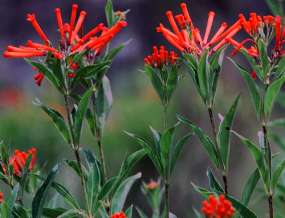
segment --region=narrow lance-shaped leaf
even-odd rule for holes
[[[269,61],[267,52],[265,43],[261,40],[262,39],[258,40],[258,49],[260,53],[260,57],[262,66],[262,70],[263,74],[262,77],[265,78],[267,73],[268,73],[268,71],[270,67],[270,63]]]
[[[284,171],[285,167],[285,160],[283,160],[277,167],[274,172],[272,180],[272,187],[273,191],[275,189],[277,184],[278,184],[280,176],[281,176]]]
[[[223,193],[224,191],[222,187],[219,183],[217,179],[215,177],[213,173],[209,168],[207,171],[207,175],[209,183],[209,185],[211,189],[211,191]]]
[[[209,137],[210,136],[207,136],[203,130],[195,125],[190,121],[184,117],[180,115],[177,115],[178,120],[190,127],[192,131],[196,134],[203,146],[203,147],[206,151],[207,152],[210,159],[215,165],[215,166],[219,168],[223,167],[222,159],[221,161],[218,154],[219,151],[216,150],[215,145]]]
[[[242,203],[246,206],[247,206],[253,193],[256,186],[260,178],[260,173],[258,169],[256,169],[250,176],[245,185],[242,194]]]
[[[80,140],[82,126],[83,120],[85,116],[86,112],[88,108],[89,102],[90,97],[92,93],[92,90],[89,90],[85,92],[78,105],[78,107],[75,114],[75,121],[74,125],[75,135],[75,143],[78,144]]]
[[[38,218],[42,217],[42,213],[44,204],[48,196],[47,194],[50,187],[53,181],[54,180],[59,168],[58,169],[58,165],[56,165],[51,171],[48,175],[47,179],[44,182],[41,187],[37,191],[32,203],[32,218]]]
[[[256,163],[260,174],[263,180],[264,186],[265,184],[266,191],[269,191],[270,189],[270,184],[268,172],[267,168],[265,164],[264,157],[262,151],[253,143],[248,139],[240,135],[234,131],[231,131],[244,143],[242,144],[246,145],[250,152]]]
[[[112,199],[111,210],[111,214],[113,214],[116,212],[122,211],[122,210],[128,194],[131,188],[135,181],[141,178],[141,173],[139,173],[135,175],[128,178],[124,181],[123,181],[114,194],[113,198]]]
[[[254,104],[255,110],[257,113],[258,115],[260,112],[260,102],[261,100],[259,92],[260,94],[260,92],[258,87],[253,79],[249,74],[247,70],[246,70],[241,66],[234,61],[235,60],[230,59],[232,62],[238,69],[241,75],[245,81],[249,89],[252,101]]]
[[[98,128],[102,131],[105,125],[105,123],[111,110],[113,102],[113,98],[111,86],[109,79],[108,80],[107,76],[104,76],[100,85],[97,90],[95,94],[95,102],[93,102],[95,109],[96,115],[96,119],[97,123],[96,124]]]
[[[282,16],[284,15],[283,4],[282,6],[283,2],[284,1],[274,0],[266,0],[267,3],[270,9],[274,15],[278,15]]]
[[[283,76],[276,80],[270,85],[269,86],[265,94],[264,105],[264,112],[266,115],[270,115],[271,112],[275,101],[277,96],[279,93],[281,88],[285,81],[285,76]]]
[[[53,121],[54,124],[61,134],[66,141],[66,142],[70,143],[70,136],[68,128],[62,115],[57,111],[42,104],[39,99],[36,99],[34,102],[35,105],[40,107]]]
[[[240,96],[238,96],[235,100],[233,104],[227,113],[220,125],[218,135],[218,140],[220,147],[221,156],[225,165],[226,169],[228,168],[228,164],[230,149],[230,131],[232,126],[233,120],[235,116]]]
[[[108,25],[110,27],[114,25],[115,17],[114,13],[112,0],[107,0],[107,2],[105,8],[105,12]]]
[[[198,68],[198,75],[199,87],[202,95],[202,99],[203,98],[205,102],[206,101],[209,93],[208,86],[208,67],[208,53],[206,52],[205,51],[202,55]]]

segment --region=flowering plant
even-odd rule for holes
[[[128,11],[114,11],[112,0],[107,0],[105,10],[107,25],[100,23],[86,33],[82,30],[88,13],[83,10],[79,13],[77,4],[72,5],[69,22],[65,22],[60,7],[54,11],[60,37],[57,42],[51,42],[40,25],[34,13],[28,14],[27,18],[38,35],[41,41],[37,43],[29,39],[25,45],[17,46],[9,45],[3,53],[4,58],[24,58],[32,67],[35,72],[33,78],[37,86],[41,86],[48,80],[52,88],[58,91],[64,111],[47,105],[37,99],[33,103],[46,113],[73,153],[75,160],[65,160],[54,166],[46,176],[37,160],[41,149],[32,147],[24,151],[17,149],[13,150],[4,143],[0,142],[0,180],[8,187],[6,192],[0,192],[0,203],[1,217],[7,218],[14,217],[38,218],[42,217],[127,218],[135,217],[135,212],[142,218],[176,218],[172,203],[172,181],[176,179],[173,175],[180,156],[188,140],[194,147],[193,138],[197,137],[213,165],[207,170],[208,188],[204,188],[192,182],[193,189],[206,199],[201,203],[200,210],[192,209],[197,218],[230,218],[235,217],[258,218],[250,202],[255,189],[267,197],[269,218],[282,217],[278,204],[285,190],[285,186],[281,180],[285,166],[285,160],[279,155],[274,153],[272,141],[284,142],[272,131],[273,127],[284,126],[285,119],[271,120],[274,106],[277,101],[285,81],[285,30],[283,10],[279,9],[280,1],[268,0],[269,5],[275,15],[262,16],[251,12],[248,19],[241,13],[232,25],[223,22],[214,34],[211,33],[214,25],[215,12],[209,11],[206,27],[203,35],[192,19],[186,3],[180,3],[181,13],[175,16],[169,9],[166,13],[171,29],[160,23],[156,30],[173,48],[169,50],[165,45],[153,46],[151,54],[145,57],[143,71],[151,83],[161,103],[163,126],[160,131],[150,126],[151,140],[138,134],[125,131],[142,148],[126,156],[115,175],[110,176],[105,158],[103,141],[105,125],[113,103],[112,89],[108,73],[114,58],[126,46],[126,42],[112,49],[111,41],[129,25],[126,20]],[[216,112],[216,95],[225,55],[237,67],[249,90],[259,124],[258,144],[240,134],[234,124],[241,96],[237,94],[231,105],[224,115]],[[212,134],[210,135],[189,118],[178,113],[174,122],[170,118],[169,107],[174,98],[174,93],[181,81],[188,74],[191,78],[198,95],[206,109]],[[240,199],[231,189],[229,176],[230,164],[231,136],[235,136],[244,144],[257,165],[247,180]],[[142,173],[133,173],[134,166],[145,157],[149,157],[158,175],[158,179],[142,184],[141,190],[151,209],[151,215],[140,207],[125,203],[133,185],[142,177]],[[80,198],[69,189],[66,181],[57,183],[56,179],[64,165],[74,173],[80,184]],[[97,152],[87,149],[82,142],[85,120],[97,148]],[[53,204],[54,198],[50,198],[51,188],[65,202],[64,206]],[[241,53],[249,63],[249,69],[245,68],[233,58]],[[241,31],[246,34],[246,39],[237,40]],[[263,184],[263,189],[257,189],[259,179]],[[228,56],[226,50],[230,48],[231,52]]]

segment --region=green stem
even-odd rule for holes
[[[81,183],[82,187],[84,191],[84,194],[88,209],[89,209],[87,197],[86,187],[85,180],[82,167],[82,163],[79,152],[79,148],[80,148],[79,144],[75,144],[75,136],[73,124],[73,121],[70,109],[69,97],[68,95],[64,95],[65,106],[67,114],[69,130],[71,137],[71,146],[73,151],[76,158],[77,163],[79,167],[79,171]]]
[[[212,134],[214,138],[214,142],[217,152],[219,156],[220,160],[222,160],[220,150],[218,145],[217,136],[216,126],[214,118],[212,106],[209,106],[208,109],[208,113],[211,125],[212,133]],[[226,173],[224,169],[223,172],[223,179],[225,195],[228,195],[228,178]]]
[[[164,193],[165,200],[166,214],[167,212],[166,217],[169,218],[170,209],[169,196],[169,187],[170,185],[167,179],[164,181],[165,189],[165,195]]]
[[[100,161],[102,165],[103,180],[103,184],[107,179],[107,171],[105,159],[104,150],[102,142],[102,135],[99,129],[96,128],[96,137],[97,143],[99,150]]]
[[[167,119],[168,107],[169,106],[165,105],[163,107],[163,115],[164,125],[164,129],[167,129],[168,123]]]

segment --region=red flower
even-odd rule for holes
[[[2,192],[0,192],[0,203],[1,205],[4,201],[4,193]]]
[[[245,51],[249,55],[253,57],[258,57],[259,53],[257,45],[257,39],[264,37],[270,33],[276,36],[273,38],[274,48],[273,57],[278,57],[285,55],[285,49],[283,49],[285,40],[285,27],[281,21],[281,17],[279,16],[274,17],[270,15],[264,16],[260,16],[255,13],[250,13],[248,21],[243,14],[239,14],[239,19],[244,30],[249,36],[249,38],[247,38],[240,43],[231,38],[227,41],[235,47],[235,51],[232,53],[234,54],[241,50]],[[249,49],[244,46],[246,43],[250,43]],[[261,35],[261,32],[266,33]]]
[[[75,78],[76,76],[76,74],[74,73],[68,73],[67,77],[68,75],[68,78]]]
[[[31,170],[34,168],[36,161],[36,155],[37,151],[36,148],[32,148],[30,149],[25,152],[26,151],[15,150],[13,155],[10,157],[9,161],[9,165],[11,165],[12,166],[14,170],[14,175],[21,176],[23,168],[24,169],[27,159],[28,161],[29,155],[32,155],[31,164],[30,162],[29,170]],[[3,166],[3,171],[6,172],[6,170]]]
[[[53,55],[54,58],[59,59],[63,59],[67,56],[84,51],[89,50],[97,55],[121,30],[123,28],[127,26],[127,22],[123,21],[118,21],[115,25],[110,28],[105,27],[103,23],[101,23],[95,27],[90,30],[87,34],[80,36],[80,34],[82,31],[83,24],[87,14],[85,11],[81,11],[77,20],[77,15],[78,5],[73,3],[72,10],[70,20],[68,23],[64,23],[62,16],[61,9],[56,7],[55,14],[61,39],[60,42],[60,46],[52,46],[47,36],[42,29],[39,24],[36,18],[35,14],[28,14],[27,19],[32,25],[38,34],[40,38],[44,43],[37,43],[30,40],[25,44],[27,45],[17,47],[13,46],[8,46],[6,50],[4,51],[3,56],[7,58],[23,58],[46,57],[49,53]],[[42,73],[37,73],[34,77],[36,84],[40,86],[42,81],[44,77]],[[75,65],[69,66],[74,70],[79,66]],[[71,76],[68,74],[69,78]]]
[[[39,86],[41,86],[42,82],[44,78],[45,77],[43,73],[39,72],[40,73],[36,73],[33,77],[35,81],[35,83]]]
[[[146,188],[150,190],[153,190],[159,187],[159,183],[153,180],[152,180],[144,186],[146,187]]]
[[[220,195],[219,197],[216,197],[212,195],[210,195],[208,199],[202,202],[202,206],[201,210],[206,217],[207,218],[230,218],[234,216],[235,210],[232,205],[230,201],[226,199],[224,195]]]
[[[166,40],[180,51],[185,52],[192,53],[199,56],[205,49],[209,49],[211,53],[214,52],[221,48],[227,43],[227,39],[234,36],[241,28],[240,21],[238,21],[230,27],[228,28],[226,23],[222,23],[217,31],[210,40],[209,39],[213,24],[214,20],[215,14],[214,12],[209,12],[207,25],[205,31],[203,38],[202,37],[199,28],[195,27],[189,14],[186,4],[182,3],[181,5],[182,13],[174,17],[172,11],[167,11],[166,14],[173,32],[165,27],[162,23],[158,27],[156,31],[162,33]]]
[[[160,46],[160,49],[158,50],[157,46],[154,46],[153,49],[153,53],[145,58],[145,60],[144,58],[145,64],[150,65],[155,68],[160,68],[164,65],[174,65],[176,62],[178,58],[178,55],[173,51],[168,52],[165,48],[164,46]]]
[[[256,80],[257,79],[257,75],[255,71],[253,71],[249,74],[251,75],[252,79]]]
[[[123,212],[118,212],[114,214],[109,218],[127,218],[126,214]]]

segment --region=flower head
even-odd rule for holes
[[[239,19],[243,29],[248,35],[249,37],[240,42],[238,42],[231,37],[227,39],[228,41],[235,49],[232,54],[233,55],[237,53],[237,52],[241,50],[245,52],[250,56],[255,57],[259,57],[260,52],[258,46],[258,41],[261,39],[268,44],[273,44],[272,48],[273,48],[271,53],[273,58],[279,58],[285,54],[284,44],[285,40],[285,26],[282,24],[280,15],[275,17],[270,15],[264,16],[257,15],[256,13],[250,13],[248,19],[242,14],[239,15]],[[245,44],[250,44],[246,48]]]
[[[201,210],[206,217],[207,218],[230,218],[234,216],[235,210],[232,205],[230,201],[226,199],[224,195],[220,195],[219,197],[216,197],[212,195],[210,195],[208,199],[202,202],[202,206]]]
[[[211,52],[215,52],[226,44],[228,43],[227,38],[233,37],[241,28],[240,21],[237,21],[236,23],[229,27],[226,23],[222,23],[216,33],[210,38],[211,33],[215,15],[215,13],[211,11],[208,15],[208,19],[206,27],[203,38],[199,29],[200,28],[195,27],[190,16],[186,3],[182,3],[181,6],[182,13],[175,16],[173,15],[172,11],[167,11],[166,15],[169,21],[172,30],[168,29],[162,24],[160,24],[156,31],[162,33],[166,40],[175,47],[182,52],[191,53],[198,56],[202,54],[203,51],[207,49]]]
[[[102,22],[85,34],[81,34],[83,31],[83,26],[87,13],[85,10],[78,13],[78,5],[73,3],[72,7],[70,21],[64,23],[60,7],[54,10],[60,36],[59,45],[54,45],[49,39],[38,22],[35,13],[27,14],[27,21],[30,22],[33,27],[38,34],[42,42],[35,42],[28,40],[26,44],[22,46],[8,46],[2,55],[7,58],[28,58],[43,57],[45,62],[46,57],[64,60],[72,55],[79,53],[88,51],[89,52],[98,55],[106,46],[123,28],[127,26],[127,22],[123,20],[120,20],[110,28],[106,27]],[[35,78],[37,84],[40,85],[44,76],[40,74],[36,74],[34,78]],[[74,68],[74,65],[70,67]]]
[[[13,155],[9,158],[9,166],[10,164],[13,168],[14,172],[15,175],[20,176],[21,176],[23,170],[30,155],[32,156],[31,159],[30,165],[29,166],[29,170],[32,170],[34,167],[36,163],[36,155],[37,151],[36,148],[32,148],[27,151],[25,151],[15,150]],[[6,172],[5,166],[4,168],[3,166],[3,171]]]
[[[153,53],[145,58],[145,60],[144,58],[145,64],[149,65],[155,68],[161,68],[165,65],[175,65],[178,59],[178,55],[173,51],[167,51],[164,46],[160,46],[159,50],[157,46],[154,46],[153,49]]]
[[[109,218],[127,218],[126,214],[123,212],[118,212],[114,214]]]

